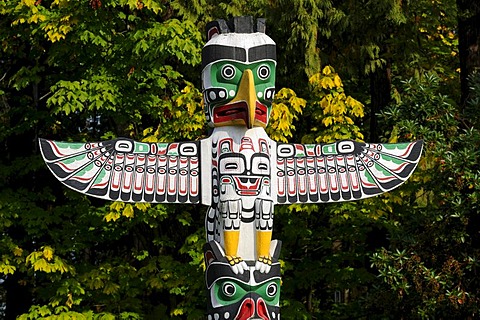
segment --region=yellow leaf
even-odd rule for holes
[[[289,101],[293,107],[294,109],[297,113],[302,113],[302,108],[305,107],[306,103],[306,100],[301,98],[295,97],[291,97]]]
[[[149,127],[145,129],[144,129],[142,133],[143,136],[146,136],[152,133],[153,131],[153,127]]]
[[[42,22],[46,20],[46,19],[45,15],[39,14],[38,13],[33,15],[29,18],[29,22],[38,23],[39,21]]]
[[[65,16],[61,18],[60,17],[60,21],[64,22],[68,22],[70,19],[71,15],[67,15]]]
[[[334,87],[335,85],[331,78],[326,77],[322,79],[321,83],[323,88],[328,89],[330,89]]]
[[[35,4],[35,0],[24,0],[22,1],[26,6],[30,7],[33,7]]]
[[[332,68],[329,66],[325,66],[322,71],[322,72],[324,75],[328,75],[332,73]]]
[[[315,74],[309,78],[309,83],[312,85],[319,83],[321,78],[321,74],[317,73],[318,74]]]
[[[17,246],[17,248],[16,246],[13,250],[14,255],[17,256],[21,256],[23,253],[23,249],[21,249],[21,248]]]
[[[12,22],[12,25],[16,25],[25,23],[26,20],[24,18],[20,18],[15,20]]]
[[[354,115],[358,117],[364,117],[364,115],[363,104],[362,104],[357,101],[358,102],[354,105],[352,110],[353,114]]]
[[[48,273],[51,272],[51,267],[47,262],[45,259],[40,259],[36,261],[33,264],[34,271],[44,271]]]
[[[184,310],[182,309],[177,308],[175,309],[174,309],[172,313],[174,314],[172,315],[182,315],[184,314]]]
[[[127,204],[124,209],[122,215],[128,218],[133,218],[134,216],[134,210],[132,205],[131,204]]]
[[[107,214],[104,218],[107,222],[114,221],[118,220],[120,217],[120,213],[116,212],[111,212]]]
[[[330,126],[333,122],[333,117],[327,117],[323,119],[322,122],[326,127]]]
[[[345,113],[346,111],[346,107],[344,103],[338,100],[336,104],[332,104],[333,114],[336,115],[341,115]]]
[[[124,202],[117,201],[113,202],[110,206],[110,209],[114,211],[119,211],[124,208],[125,204]]]
[[[52,260],[54,251],[51,247],[47,246],[46,245],[43,249],[43,254],[44,258],[48,261]]]
[[[11,265],[7,264],[0,263],[0,273],[3,273],[5,275],[11,273],[9,274],[14,274],[16,267]]]
[[[143,212],[145,212],[149,207],[150,209],[150,204],[148,203],[135,203],[135,207],[137,208]]]
[[[73,305],[73,298],[71,293],[68,293],[66,303],[66,304],[70,309]]]
[[[335,75],[334,78],[334,82],[337,88],[338,87],[342,87],[342,85],[341,78],[337,75]]]

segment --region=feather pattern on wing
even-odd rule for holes
[[[41,153],[50,170],[62,183],[79,192],[104,199],[128,202],[161,202],[184,203],[200,203],[200,142],[164,143],[143,143],[124,138],[113,140],[94,143],[78,143],[62,142],[40,139]]]
[[[417,165],[422,151],[423,141],[418,141],[409,143],[381,144],[362,143],[348,140],[327,144],[277,144],[277,150],[276,171],[277,199],[278,204],[297,203],[313,203],[357,200],[377,195],[392,190],[407,180]]]

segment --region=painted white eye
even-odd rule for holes
[[[251,162],[252,174],[255,175],[265,176],[270,174],[270,159],[265,155],[255,154],[257,155],[253,156]]]
[[[257,70],[257,74],[260,79],[263,80],[267,79],[270,75],[270,67],[267,65],[261,65]]]
[[[276,295],[278,288],[277,290],[277,285],[276,283],[272,283],[268,285],[266,289],[266,293],[268,297],[274,297]]]
[[[238,168],[238,164],[236,163],[229,163],[225,164],[225,169],[230,170],[237,170]]]
[[[234,66],[228,64],[224,66],[223,66],[221,70],[221,74],[224,79],[229,80],[233,79],[236,73],[236,70]]]
[[[264,163],[259,163],[258,166],[259,171],[267,171],[268,169],[268,164]]]
[[[245,169],[245,161],[243,158],[235,156],[225,156],[227,157],[222,157],[219,162],[219,170],[220,174],[224,175],[225,174],[240,174],[244,173]]]
[[[230,282],[227,282],[223,284],[222,290],[226,297],[231,297],[236,293],[236,289],[235,285]]]

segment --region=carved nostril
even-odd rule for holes
[[[261,297],[257,301],[257,315],[258,315],[260,319],[269,320],[270,318],[268,314],[268,310],[264,301]]]
[[[255,312],[255,304],[253,299],[250,298],[246,298],[241,305],[240,310],[236,318],[234,319],[239,320],[247,320],[254,316]]]

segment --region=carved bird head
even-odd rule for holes
[[[252,17],[236,17],[228,23],[223,20],[217,20],[207,25],[207,42],[202,51],[202,63],[203,67],[202,76],[204,101],[207,120],[211,126],[215,127],[236,125],[249,127],[266,127],[270,114],[271,106],[275,91],[276,46],[274,41],[265,34],[265,19],[258,19],[255,25]]]

